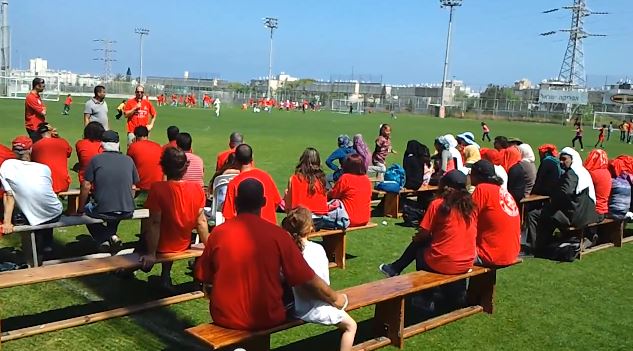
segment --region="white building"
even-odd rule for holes
[[[89,75],[91,74],[78,74],[65,70],[53,70],[48,68],[48,60],[41,58],[29,59],[29,70],[12,70],[10,76],[26,78],[40,77],[46,80],[59,81],[61,85],[74,86],[94,86],[100,84],[102,81],[100,77]]]

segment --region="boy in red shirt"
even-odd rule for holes
[[[241,182],[247,179],[255,179],[262,183],[264,188],[265,203],[261,211],[261,217],[270,223],[277,224],[276,209],[281,202],[281,198],[278,190],[271,176],[264,171],[256,168],[252,166],[252,148],[246,144],[240,144],[235,151],[235,157],[236,161],[240,166],[241,173],[231,180],[228,185],[227,191],[222,213],[226,220],[236,217],[236,211],[235,202],[237,194],[237,190]]]
[[[139,126],[146,126],[150,132],[153,127],[156,117],[156,110],[149,100],[143,98],[144,94],[144,87],[141,85],[137,85],[135,92],[135,97],[127,101],[124,110],[124,114],[127,120],[128,144],[131,144],[134,138],[134,129]]]
[[[605,139],[605,129],[607,128],[606,124],[603,124],[601,128],[599,129],[599,133],[598,140],[594,147],[595,148],[597,148],[599,144],[600,146],[600,148],[604,148],[603,144]]]
[[[72,99],[71,94],[68,94],[65,100],[64,104],[64,108],[62,114],[64,115],[68,115],[70,110],[71,106],[73,100]]]
[[[490,133],[490,129],[485,122],[481,122],[481,125],[483,133],[482,138],[482,142],[486,139],[487,139],[489,143],[491,141],[489,133]]]
[[[103,152],[101,141],[102,136],[105,130],[102,124],[96,121],[92,121],[87,124],[84,129],[84,138],[76,142],[75,146],[78,162],[78,164],[72,168],[78,172],[79,183],[83,185],[85,170],[92,158],[97,155]],[[78,170],[74,168],[78,166]]]
[[[26,130],[30,138],[35,142],[41,137],[37,131],[39,124],[45,122],[46,114],[46,108],[41,99],[40,93],[44,91],[45,85],[44,79],[40,78],[35,78],[32,82],[32,89],[26,97],[25,102],[25,124]]]
[[[140,126],[135,128],[134,132],[135,136],[135,141],[129,147],[126,154],[131,157],[137,169],[139,176],[139,183],[135,184],[138,189],[146,191],[149,190],[153,183],[158,182],[163,180],[163,174],[160,163],[163,149],[158,143],[148,140],[149,130],[144,126]]]
[[[179,128],[176,126],[169,126],[167,129],[167,133],[168,143],[162,146],[163,150],[169,147],[177,147],[176,139],[178,135],[180,132]]]
[[[64,139],[59,137],[56,130],[45,122],[39,125],[38,132],[41,138],[38,142],[33,144],[31,157],[33,162],[37,162],[48,166],[51,171],[53,190],[56,193],[67,191],[71,182],[69,174],[68,159],[72,153],[72,148],[68,142]]]

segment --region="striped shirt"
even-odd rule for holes
[[[181,180],[195,182],[204,187],[204,167],[203,160],[198,156],[190,152],[185,152],[186,156],[189,162],[189,165],[185,174]]]

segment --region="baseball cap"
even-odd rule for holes
[[[483,178],[488,178],[496,176],[496,172],[495,171],[494,166],[490,161],[483,159],[479,161],[478,161],[472,166],[471,170],[471,174],[475,173],[476,174]]]
[[[441,183],[445,186],[458,189],[466,187],[467,180],[467,176],[462,172],[458,170],[452,170],[445,174],[441,179]]]
[[[103,133],[102,138],[101,137],[102,142],[111,142],[118,143],[119,141],[119,136],[117,132],[112,130],[108,130]]]
[[[31,148],[33,144],[32,139],[25,135],[23,135],[16,137],[12,142],[12,149],[16,151],[25,151],[31,149]]]

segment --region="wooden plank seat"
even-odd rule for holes
[[[420,195],[426,192],[434,192],[438,190],[439,186],[429,185],[425,185],[416,190],[403,189],[398,193],[383,192],[384,194],[383,203],[384,201],[384,216],[394,218],[400,218],[402,214],[402,206],[401,197],[415,197]]]
[[[621,247],[623,242],[624,230],[624,221],[607,218],[598,223],[593,223],[589,225],[584,229],[571,227],[564,230],[564,232],[571,233],[577,233],[576,235],[579,239],[581,244],[580,257],[581,259],[583,254],[587,254],[607,248],[614,247]],[[585,236],[586,229],[597,228],[597,232],[600,240],[598,244],[585,250],[582,244]]]
[[[58,196],[67,199],[67,205],[66,214],[69,215],[73,215],[77,213],[77,210],[79,205],[79,201],[80,189],[69,189],[69,190],[62,192],[59,193]]]
[[[139,254],[130,254],[72,262],[34,268],[4,272],[0,273],[0,289],[33,284],[106,273],[121,270],[140,269]],[[203,297],[203,292],[196,291],[143,303],[138,305],[122,307],[115,309],[48,323],[41,325],[31,326],[9,331],[2,331],[0,342],[18,339],[24,337],[96,322],[104,320],[127,315],[152,308],[159,307]],[[156,263],[169,262],[200,257],[205,247],[200,243],[183,252],[166,254],[157,254]]]
[[[346,256],[346,232],[355,231],[377,227],[377,224],[371,222],[364,226],[351,227],[344,230],[340,229],[336,230],[320,230],[309,235],[310,239],[321,237],[323,240],[323,246],[327,255],[330,260],[330,268],[335,268],[345,269],[346,261],[345,254]]]
[[[22,251],[26,254],[27,262],[31,267],[38,267],[41,263],[38,257],[35,234],[35,230],[69,227],[81,225],[103,223],[103,220],[94,218],[84,215],[80,216],[62,216],[59,221],[53,223],[38,225],[19,225],[14,227],[14,233],[20,233],[22,236]],[[149,218],[149,210],[145,209],[139,209],[135,210],[131,219],[135,220]]]
[[[402,348],[404,343],[404,339],[462,318],[481,312],[493,313],[494,290],[496,281],[496,269],[481,267],[474,267],[470,272],[458,275],[445,275],[420,271],[367,283],[341,290],[340,293],[347,294],[349,300],[348,311],[375,305],[371,339],[354,346],[354,350],[372,350],[389,345]],[[405,327],[405,298],[426,290],[458,281],[470,277],[467,299],[470,306],[422,322]],[[302,320],[291,320],[272,329],[257,332],[232,330],[209,323],[186,329],[187,333],[191,334],[213,350],[226,347],[231,350],[237,347],[242,347],[250,351],[270,350],[270,335],[276,332],[286,330],[303,324]]]
[[[523,198],[520,202],[521,224],[525,223],[526,210],[526,206],[537,203],[542,203],[547,202],[551,199],[550,198],[549,196],[532,194]]]

